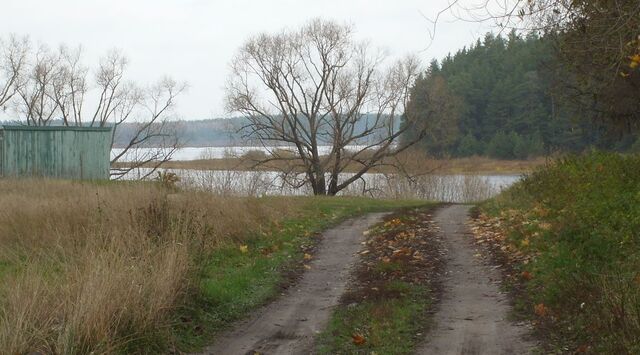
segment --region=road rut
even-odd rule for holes
[[[255,353],[266,354],[308,354],[313,352],[314,337],[326,326],[333,306],[337,305],[339,298],[345,290],[351,268],[356,259],[356,253],[360,249],[364,231],[382,219],[384,213],[376,213],[347,221],[324,232],[317,253],[309,264],[310,268],[303,276],[301,280],[276,301],[265,307],[247,321],[240,322],[230,331],[221,335],[213,346],[206,349],[204,354],[222,354],[227,355]]]
[[[434,215],[434,221],[440,229],[448,254],[446,261],[442,300],[434,317],[434,329],[428,333],[423,346],[418,349],[417,354],[524,354],[531,353],[533,344],[525,339],[527,331],[525,327],[514,324],[506,318],[510,308],[506,295],[499,291],[499,281],[501,277],[499,271],[485,264],[477,256],[476,247],[466,225],[470,206],[460,205],[451,205],[441,209]]]

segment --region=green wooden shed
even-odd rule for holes
[[[46,177],[68,179],[77,179],[100,180],[109,178],[111,140],[111,128],[50,126],[43,127],[27,126],[11,126],[5,125],[0,127],[0,177]]]

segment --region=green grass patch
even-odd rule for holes
[[[439,258],[440,244],[434,239],[430,239],[431,233],[426,231],[423,223],[433,206],[420,209],[406,209],[386,218],[383,222],[370,229],[367,237],[366,252],[361,254],[361,259],[355,272],[355,280],[341,300],[340,304],[333,312],[328,326],[319,338],[317,350],[321,354],[409,354],[413,352],[417,343],[428,326],[428,311],[432,306],[434,291],[438,286],[439,278],[435,276],[442,264]]]
[[[411,285],[396,281],[394,287],[401,289],[407,294],[402,298],[374,301],[367,301],[351,306],[340,307],[333,315],[327,330],[322,334],[320,342],[319,353],[324,354],[410,354],[414,350],[416,335],[424,325],[425,318],[416,315],[424,314],[430,305],[428,291]],[[364,343],[358,344],[356,336],[362,336]]]
[[[640,353],[640,156],[605,153],[592,153],[588,155],[565,158],[535,172],[496,198],[484,204],[481,209],[486,213],[500,219],[505,227],[509,242],[523,253],[533,256],[531,263],[517,266],[533,276],[526,284],[526,292],[517,301],[519,308],[535,319],[543,336],[547,337],[555,348],[588,349],[597,353]],[[542,312],[541,303],[546,311]]]
[[[362,198],[322,197],[304,197],[304,207],[297,217],[272,226],[237,243],[222,246],[203,260],[196,292],[197,297],[177,315],[175,333],[179,348],[186,350],[197,350],[212,341],[213,335],[234,321],[244,317],[279,294],[282,285],[287,282],[287,275],[299,268],[305,250],[314,244],[314,234],[319,232],[348,218],[370,212],[385,211],[403,207],[425,205],[424,201],[377,200]]]

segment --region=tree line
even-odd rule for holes
[[[432,115],[426,124],[430,129],[426,137],[419,142],[418,147],[436,156],[463,156],[484,155],[501,159],[522,159],[558,152],[577,152],[594,147],[602,149],[624,150],[637,149],[635,133],[612,130],[610,125],[585,114],[580,105],[562,92],[564,86],[571,78],[570,72],[557,56],[557,43],[553,38],[532,33],[522,36],[513,31],[506,36],[488,34],[471,45],[445,57],[441,61],[433,60],[426,71],[418,78],[412,89],[407,115],[415,115],[417,119],[424,119],[423,114],[427,109],[424,98],[434,94],[436,90],[446,92],[455,107],[438,115]],[[406,138],[411,139],[411,129]],[[573,84],[578,82],[574,77]]]

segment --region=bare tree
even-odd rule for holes
[[[79,46],[76,50],[71,50],[65,46],[60,46],[59,55],[56,62],[57,68],[52,84],[52,94],[51,98],[57,106],[64,125],[68,126],[70,125],[81,126],[83,122],[82,117],[83,107],[85,100],[85,96],[88,90],[87,78],[88,68],[81,64],[82,49]]]
[[[142,100],[143,95],[132,83],[124,82],[124,74],[129,61],[119,51],[113,50],[100,60],[99,67],[95,77],[97,89],[99,93],[98,103],[91,118],[91,125],[97,124],[103,127],[113,115],[115,125],[126,121],[129,116],[137,104]]]
[[[295,154],[283,154],[281,150],[274,150],[270,156],[258,163],[263,164],[274,160],[287,162],[281,172],[286,181],[295,186],[310,184],[315,195],[334,195],[362,177],[368,170],[386,163],[385,159],[405,150],[423,136],[425,129],[412,124],[419,132],[415,140],[399,143],[399,138],[408,126],[400,126],[399,122],[409,95],[409,89],[420,70],[416,57],[408,57],[385,67],[385,56],[379,51],[373,51],[368,43],[354,40],[352,27],[325,20],[315,19],[296,31],[286,31],[276,34],[262,34],[250,39],[242,46],[232,62],[232,72],[226,87],[228,110],[246,116],[249,122],[244,129],[245,137],[259,140],[264,145],[284,144],[292,147]],[[324,145],[331,147],[325,154],[319,148]],[[348,168],[355,172],[348,174],[341,174]]]
[[[19,81],[26,67],[27,53],[29,49],[28,42],[26,38],[21,39],[13,35],[8,38],[8,41],[4,41],[0,37],[0,108],[5,109],[6,105],[16,94],[19,87]]]
[[[16,105],[18,112],[23,115],[28,125],[39,126],[49,125],[51,121],[59,111],[59,107],[52,98],[52,91],[54,82],[58,73],[58,58],[48,47],[41,45],[29,60],[27,67],[23,76],[19,78],[16,89],[19,99]]]
[[[0,103],[12,100],[17,113],[30,125],[43,126],[54,124],[69,126],[112,127],[112,145],[117,152],[111,160],[113,178],[123,178],[131,171],[143,167],[147,168],[139,177],[149,177],[162,164],[170,159],[180,145],[177,128],[178,124],[170,121],[176,98],[185,90],[186,85],[167,78],[161,79],[158,83],[143,89],[125,77],[128,61],[122,53],[112,49],[100,61],[92,80],[88,79],[91,70],[83,64],[81,47],[73,49],[63,45],[56,52],[43,45],[34,52],[29,51],[28,40],[19,41],[11,36],[9,46],[3,47],[2,67],[3,73],[0,89]],[[125,144],[116,147],[116,137]],[[124,123],[127,130],[121,129]]]
[[[167,114],[175,104],[176,97],[184,91],[187,86],[177,83],[174,79],[165,78],[149,88],[146,95],[138,96],[134,91],[128,90],[129,95],[134,94],[123,100],[125,104],[121,105],[114,113],[116,127],[125,121],[129,115],[133,102],[140,103],[144,110],[143,121],[136,123],[126,144],[112,159],[112,177],[121,178],[133,170],[143,166],[148,168],[139,177],[146,178],[150,176],[163,164],[168,161],[181,145],[177,123],[166,120]],[[125,157],[136,164],[117,164]],[[144,146],[147,149],[136,149]]]

